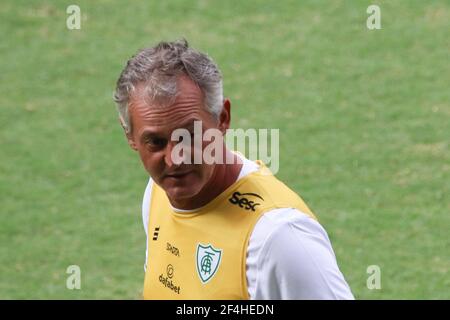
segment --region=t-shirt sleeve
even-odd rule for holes
[[[260,219],[264,219],[256,225],[252,235],[254,249],[256,241],[261,244],[254,250],[250,252],[253,257],[248,256],[248,260],[256,262],[254,269],[247,269],[247,279],[252,279],[253,287],[250,293],[252,299],[350,299],[354,298],[348,285],[339,269],[328,235],[322,226],[315,220],[295,209],[278,209],[266,214]],[[248,275],[248,271],[254,271],[252,275]]]

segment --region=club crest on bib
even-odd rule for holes
[[[223,250],[215,248],[210,244],[206,245],[206,246],[199,243],[197,246],[196,256],[196,260],[197,272],[202,283],[205,284],[215,275],[219,267],[221,261],[222,251]]]

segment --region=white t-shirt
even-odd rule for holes
[[[282,208],[268,211],[262,215],[256,224],[250,237],[247,251],[246,272],[248,291],[250,298],[254,300],[309,299],[354,299],[350,289],[338,267],[333,249],[327,234],[323,227],[315,220],[293,208]],[[145,232],[148,237],[149,207],[153,182],[150,178],[143,197],[142,215]],[[258,164],[239,155],[243,161],[243,166],[239,175],[238,180],[250,173],[258,170]],[[177,212],[188,212],[190,211],[173,208]],[[148,238],[147,239],[146,261],[148,256]]]

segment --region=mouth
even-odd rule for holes
[[[184,172],[177,172],[169,174],[166,174],[165,177],[168,178],[172,178],[179,179],[184,177],[191,173],[193,171],[186,171]]]

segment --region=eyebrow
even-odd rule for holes
[[[190,131],[194,129],[194,123],[195,121],[199,121],[201,120],[194,119],[190,119],[182,123],[179,127],[180,128],[184,128]]]
[[[192,131],[194,128],[194,122],[197,121],[202,121],[194,118],[192,118],[185,121],[175,129],[183,128],[189,130],[187,131]],[[142,140],[148,137],[155,136],[160,136],[159,132],[151,130],[152,129],[147,129],[143,131],[140,137],[141,141]]]

